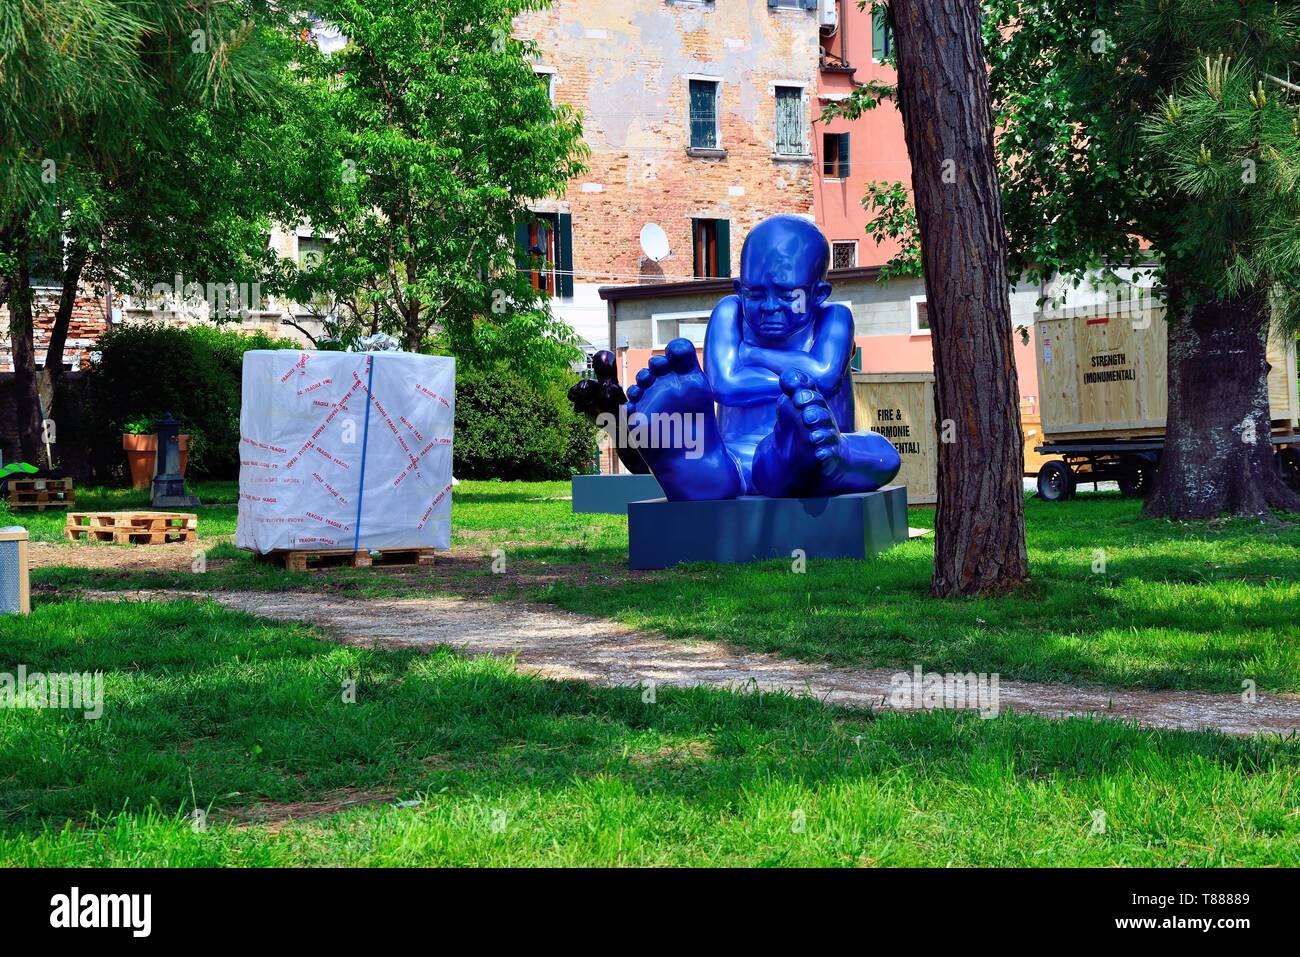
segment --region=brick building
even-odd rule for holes
[[[582,114],[584,139],[591,151],[588,174],[573,181],[562,199],[533,205],[544,221],[521,227],[518,244],[544,266],[535,272],[535,281],[555,294],[554,309],[591,348],[611,348],[606,311],[597,291],[601,286],[731,276],[737,267],[741,239],[756,222],[778,213],[814,214],[813,118],[816,107],[819,54],[816,0],[556,0],[548,9],[519,16],[515,34],[535,40],[541,52],[534,63],[556,102],[572,105]],[[638,237],[647,223],[658,224],[667,236],[669,253],[657,263],[645,255]]]
[[[901,115],[892,101],[886,101],[854,121],[838,119],[815,123],[813,142],[817,174],[814,201],[817,222],[832,244],[834,268],[881,265],[897,254],[898,244],[892,241],[877,245],[866,233],[873,215],[861,206],[869,183],[901,182],[910,188],[911,168],[905,144]],[[897,82],[895,68],[883,62],[891,53],[892,38],[881,18],[874,18],[870,9],[859,9],[858,0],[819,0],[820,65],[817,90],[818,116],[825,107],[849,95],[855,87],[874,81],[890,84]]]
[[[90,362],[100,337],[120,323],[160,321],[176,324],[205,323],[212,321],[206,288],[202,301],[185,302],[184,276],[178,281],[182,294],[138,299],[117,289],[96,289],[84,283],[74,306],[63,354],[63,365],[74,377]],[[314,337],[325,331],[317,311],[308,306],[261,296],[258,290],[246,288],[238,291],[251,306],[246,318],[232,320],[232,324],[248,331],[258,330],[307,345],[311,342],[304,331]],[[9,331],[8,305],[0,308],[0,460],[13,461],[19,457],[14,399],[12,342]],[[33,275],[34,360],[38,371],[44,367],[53,320],[61,294],[60,278],[53,275]],[[284,257],[299,259],[313,254],[323,240],[314,236],[308,227],[288,230],[274,229],[269,242]]]

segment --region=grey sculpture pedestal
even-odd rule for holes
[[[572,512],[580,513],[627,514],[629,502],[662,498],[664,492],[653,475],[618,474],[614,475],[575,475],[572,480]]]
[[[870,558],[908,538],[906,487],[888,486],[877,491],[832,497],[778,499],[748,496],[730,500],[670,502],[665,499],[632,502],[628,507],[630,568],[659,569],[685,562],[741,563],[777,558],[790,558],[797,548],[808,558]]]

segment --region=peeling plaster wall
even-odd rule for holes
[[[575,280],[574,301],[557,301],[555,311],[598,347],[609,347],[605,304],[594,294],[597,286],[693,277],[691,217],[729,219],[733,275],[737,271],[741,243],[752,225],[775,213],[813,214],[813,162],[775,159],[775,84],[804,85],[806,134],[811,149],[817,104],[818,29],[815,11],[767,7],[767,0],[688,2],[681,0],[556,0],[549,9],[519,16],[515,33],[535,40],[540,48],[537,67],[554,70],[554,98],[582,112],[585,141],[592,151],[589,173],[572,181],[563,200],[537,203],[535,209],[572,213]],[[689,156],[688,76],[718,77],[721,81],[721,144],[727,156],[716,159]],[[639,246],[639,229],[648,222],[658,223],[668,234],[671,256],[657,264],[646,260]]]

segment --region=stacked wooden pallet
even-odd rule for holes
[[[255,554],[255,559],[276,564],[291,572],[304,572],[311,568],[342,565],[357,568],[377,566],[432,566],[435,562],[435,550],[426,548],[409,549],[388,549],[372,552],[362,549],[275,550],[265,554]]]
[[[24,478],[10,477],[7,482],[9,508],[13,510],[30,510],[43,511],[48,508],[65,509],[75,505],[75,494],[74,483],[71,478]]]
[[[82,538],[92,541],[101,541],[119,544],[163,544],[169,542],[195,542],[198,517],[193,513],[151,512],[81,512],[68,514],[64,537],[73,540]]]

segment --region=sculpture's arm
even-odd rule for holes
[[[786,370],[795,369],[811,377],[823,395],[830,395],[838,390],[854,349],[852,314],[842,303],[825,306],[812,347],[808,352],[777,350],[748,345],[743,348],[744,361],[768,370],[778,376]]]
[[[740,355],[743,344],[740,305],[738,298],[733,295],[725,298],[715,307],[709,321],[705,346],[705,369],[717,403],[733,406],[748,406],[772,401],[781,395],[779,376],[776,372],[743,362]]]

